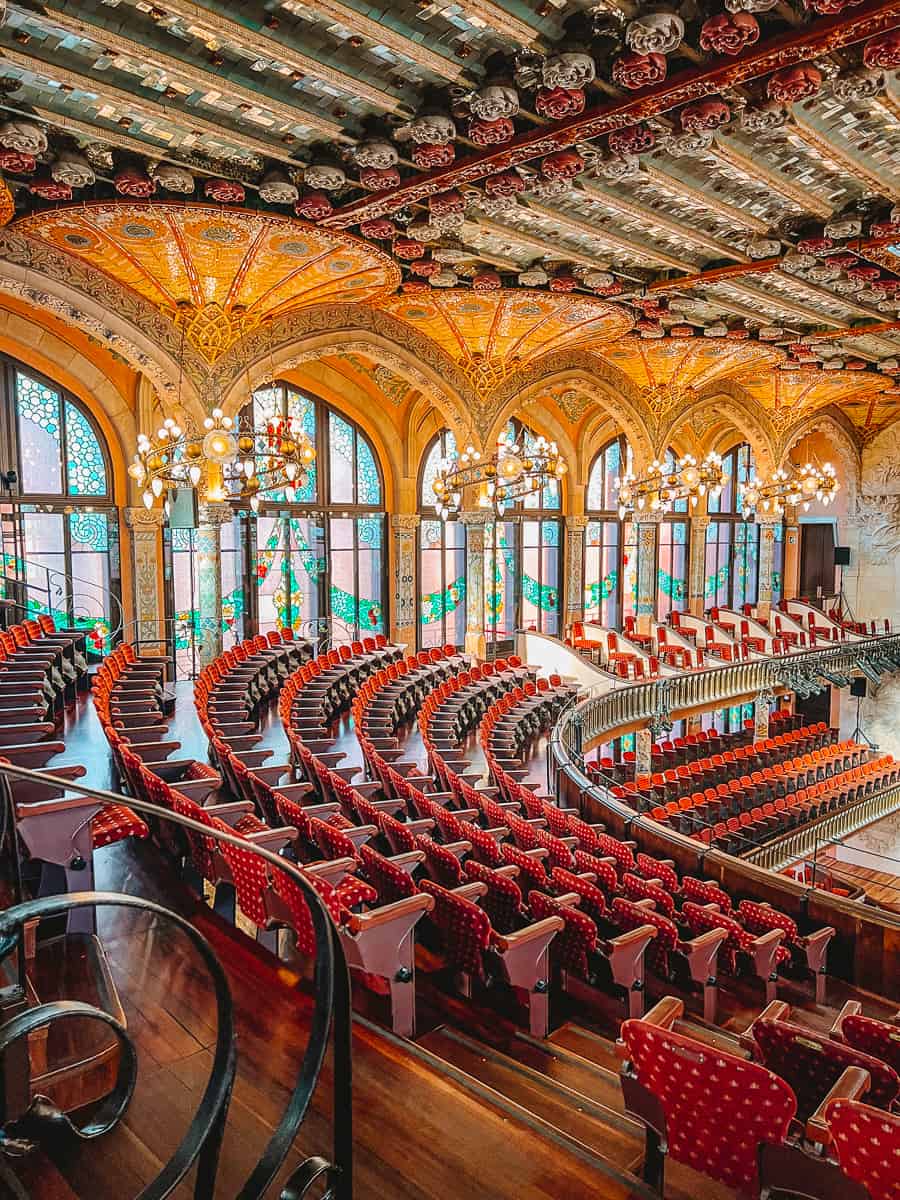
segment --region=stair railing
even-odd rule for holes
[[[143,897],[93,891],[24,899],[16,854],[16,902],[0,913],[0,963],[6,963],[15,983],[0,994],[0,1156],[23,1155],[59,1136],[62,1130],[81,1140],[100,1138],[117,1127],[127,1112],[134,1091],[138,1056],[126,1026],[97,1006],[62,1000],[27,1008],[24,949],[26,925],[82,909],[115,906],[139,910],[172,921],[191,942],[212,978],[217,1010],[217,1035],[212,1067],[202,1098],[180,1143],[154,1179],[139,1192],[139,1200],[163,1200],[173,1192],[196,1162],[195,1200],[214,1200],[219,1163],[227,1142],[226,1120],[237,1068],[233,1004],[226,974],[210,942],[184,917]],[[101,802],[96,806],[125,803],[138,813],[240,848],[289,876],[301,890],[309,909],[315,940],[314,1005],[310,1035],[291,1095],[268,1143],[234,1200],[262,1200],[287,1157],[316,1092],[330,1035],[333,1031],[333,1132],[327,1155],[310,1155],[294,1169],[280,1191],[280,1200],[301,1200],[316,1186],[328,1200],[353,1200],[352,1156],[351,997],[348,968],[337,931],[316,890],[300,870],[287,860],[236,835],[219,830],[150,803],[102,789],[73,784],[69,779],[0,762],[0,807],[8,830],[16,831],[17,816],[10,781],[18,779],[54,786]],[[113,1028],[121,1047],[119,1072],[113,1091],[80,1129],[48,1100],[37,1097],[26,1106],[10,1106],[10,1096],[17,1092],[8,1075],[17,1062],[16,1049],[31,1032],[73,1016],[92,1018]]]

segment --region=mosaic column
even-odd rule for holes
[[[410,652],[416,649],[417,603],[416,574],[416,533],[421,519],[418,514],[398,514],[391,518],[394,540],[394,589],[391,640],[407,647]]]
[[[466,628],[465,651],[482,660],[485,656],[486,649],[484,619],[485,528],[493,516],[483,510],[460,512],[459,519],[466,528]]]
[[[657,533],[662,514],[642,514],[636,524],[637,582],[636,614],[639,633],[648,633],[656,610],[657,570],[656,563]]]
[[[707,532],[711,519],[705,514],[698,517],[692,517],[690,527],[689,588],[689,602],[688,611],[695,616],[702,616],[705,608],[706,556],[705,552]]]
[[[574,622],[583,620],[584,612],[584,587],[583,580],[585,539],[588,517],[581,515],[565,517],[566,538],[567,537],[565,568],[567,579],[566,606],[565,619],[568,627]]]
[[[200,506],[196,543],[197,549],[197,572],[199,597],[200,661],[201,666],[208,665],[222,653],[221,531],[221,527],[232,520],[233,513],[229,505],[220,503],[208,503]]]
[[[160,590],[162,557],[161,550],[161,529],[165,521],[163,509],[151,509],[141,506],[124,508],[124,518],[130,532],[133,579],[134,632],[125,631],[125,641],[136,639],[147,644],[145,650],[147,654],[165,653],[165,631],[162,619],[164,609]],[[162,639],[158,644],[154,644],[154,639]]]
[[[651,774],[653,736],[649,726],[637,730],[635,734],[635,768],[636,776],[647,775]]]
[[[774,692],[768,689],[763,689],[754,699],[754,741],[765,740],[769,735],[770,706],[774,698]]]
[[[757,616],[762,621],[767,621],[771,607],[773,590],[772,581],[774,559],[775,529],[782,519],[772,514],[758,514],[756,520],[760,528],[759,541],[757,604]]]

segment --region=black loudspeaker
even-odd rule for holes
[[[844,546],[834,546],[834,566],[846,566],[850,565],[850,560],[851,554],[850,547]]]
[[[850,695],[854,697],[865,698],[867,694],[867,679],[861,675],[860,677],[852,678],[850,682]]]

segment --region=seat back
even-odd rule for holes
[[[757,1154],[762,1143],[781,1144],[797,1108],[795,1098],[787,1084],[765,1068],[717,1050],[678,1033],[633,1018],[624,1022],[621,1032],[631,1066],[640,1084],[657,1098],[665,1115],[665,1137],[671,1157],[735,1189],[758,1193]]]
[[[887,1108],[896,1097],[900,1088],[900,1079],[890,1066],[869,1055],[824,1036],[818,1036],[807,1027],[795,1025],[790,1022],[761,1018],[753,1024],[753,1036],[762,1062],[791,1085],[796,1095],[801,1118],[805,1120],[812,1114],[847,1067],[858,1066],[869,1072],[871,1079],[870,1090],[866,1093],[867,1099],[876,1107]]]
[[[900,1116],[886,1113],[870,1106],[856,1101],[836,1099],[828,1106],[826,1116],[838,1161],[844,1174],[864,1186],[871,1200],[897,1200],[897,1163],[900,1158]]]
[[[841,1031],[846,1042],[856,1049],[888,1063],[894,1070],[900,1073],[900,1027],[858,1014],[845,1017],[841,1024]]]
[[[442,938],[444,954],[454,969],[472,975],[481,975],[483,968],[483,954],[490,942],[491,927],[488,915],[475,904],[428,880],[423,880],[420,889],[435,898],[435,906],[429,918],[438,929]]]

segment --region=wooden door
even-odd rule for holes
[[[829,523],[801,524],[800,586],[799,595],[814,602],[819,595],[826,596],[834,594],[835,589],[834,542],[834,526]]]

